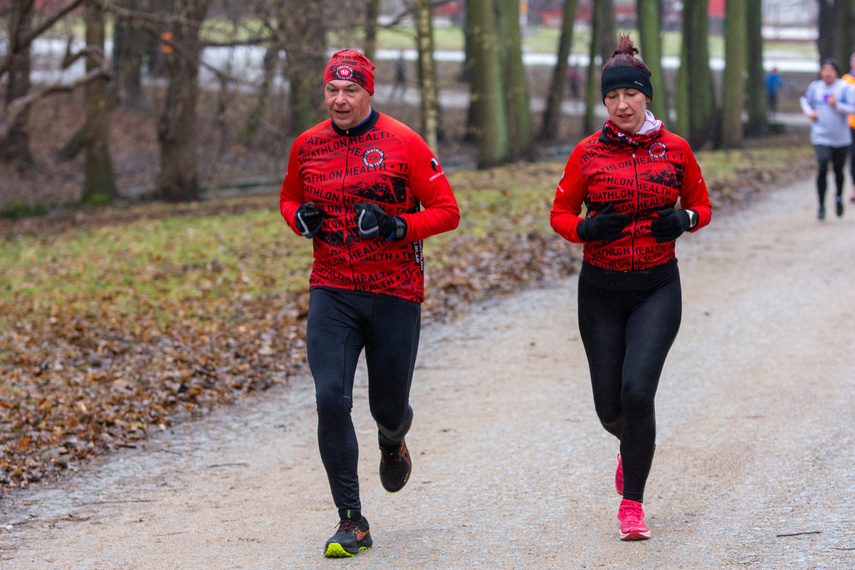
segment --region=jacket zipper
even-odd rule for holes
[[[635,206],[635,212],[633,216],[635,223],[633,225],[632,232],[630,257],[631,263],[630,271],[635,271],[635,248],[634,248],[637,232],[635,231],[637,226],[637,219],[639,208],[639,184],[636,157],[636,151],[632,150],[632,158],[635,180],[635,185],[634,192],[636,205]]]

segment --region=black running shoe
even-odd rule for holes
[[[817,218],[820,220],[824,220],[825,218],[825,209],[824,207],[820,207],[818,210]]]
[[[326,542],[324,556],[329,557],[341,558],[344,557],[353,557],[357,555],[359,551],[369,549],[373,543],[369,530],[369,524],[366,518],[363,516],[361,520],[357,521],[350,519],[342,519],[339,524],[337,532]]]
[[[836,203],[836,214],[839,218],[843,215],[844,211],[844,207],[843,203],[842,198],[841,196],[837,196]]]
[[[412,470],[412,464],[409,452],[403,439],[399,448],[391,453],[387,453],[381,450],[381,461],[379,469],[380,480],[383,486],[388,492],[393,493],[399,491],[406,485]]]

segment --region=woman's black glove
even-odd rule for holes
[[[604,241],[609,242],[614,241],[620,238],[625,227],[630,223],[631,217],[627,214],[612,213],[614,209],[614,204],[610,203],[604,209],[590,218],[580,221],[576,228],[577,234],[581,240],[585,242],[596,241]]]
[[[382,237],[388,240],[403,240],[407,231],[407,225],[403,218],[399,218],[389,215],[376,204],[371,202],[362,202],[355,206],[359,234],[362,239],[372,239],[378,237]]]
[[[661,243],[675,240],[690,227],[690,216],[685,210],[681,209],[677,210],[669,208],[657,212],[658,217],[651,222],[651,233],[656,239],[656,243]]]
[[[297,227],[301,234],[307,238],[312,238],[320,231],[324,215],[323,211],[317,207],[311,201],[300,205],[295,214],[295,222]]]

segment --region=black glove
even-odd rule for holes
[[[306,238],[312,238],[320,231],[324,215],[323,211],[315,206],[311,201],[301,205],[297,210],[295,216],[295,222],[298,229]]]
[[[389,215],[376,204],[369,202],[362,202],[355,206],[359,234],[362,239],[372,239],[377,237],[381,237],[387,240],[393,239],[398,240],[403,239],[406,234],[406,224],[403,219],[398,218]]]
[[[657,212],[658,217],[651,222],[651,233],[656,239],[656,243],[661,243],[675,240],[685,231],[689,228],[690,222],[690,216],[685,210],[681,209],[677,210],[669,208]]]
[[[614,241],[620,238],[625,227],[630,223],[631,217],[627,214],[611,213],[614,209],[614,204],[609,202],[608,206],[592,217],[581,221],[577,226],[577,234],[581,240],[586,242],[595,241]]]

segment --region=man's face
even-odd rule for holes
[[[371,109],[370,105],[372,97],[368,91],[355,82],[343,80],[331,80],[325,84],[325,101],[328,113],[334,124],[341,129],[346,130],[358,125],[370,115]]]
[[[820,73],[822,79],[826,84],[831,85],[838,77],[836,69],[831,64],[822,65]]]

